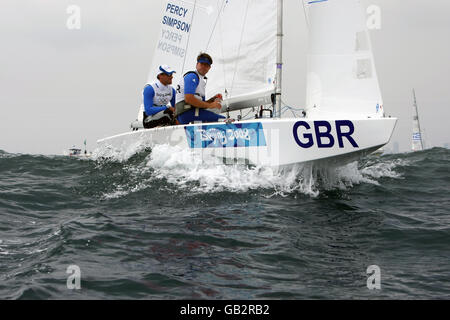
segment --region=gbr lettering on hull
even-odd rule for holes
[[[293,129],[293,135],[296,142],[301,148],[312,148],[316,142],[318,148],[333,148],[337,142],[339,148],[344,148],[344,144],[353,146],[355,148],[359,148],[358,144],[352,136],[355,130],[353,122],[346,120],[335,120],[335,134],[333,134],[333,127],[331,123],[327,121],[313,121],[313,129],[307,121],[299,121],[294,124]]]

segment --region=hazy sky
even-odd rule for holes
[[[128,131],[130,124],[136,117],[143,87],[146,81],[159,28],[162,0],[0,0],[0,109],[0,149],[14,153],[61,154],[63,150],[74,145],[81,146],[86,138],[89,150],[93,150],[97,139]],[[400,118],[391,143],[398,140],[402,152],[410,149],[412,121],[412,87],[416,89],[421,121],[428,146],[440,146],[450,142],[450,5],[448,0],[423,1],[419,0],[363,0],[365,7],[374,4],[381,7],[381,30],[371,31],[374,54],[386,113]],[[283,102],[296,107],[304,106],[305,98],[306,37],[307,32],[300,0],[285,0],[284,79]],[[70,30],[65,26],[69,15],[66,11],[69,5],[78,5],[81,9],[81,30]]]

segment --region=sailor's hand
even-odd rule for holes
[[[221,109],[222,107],[219,101],[215,101],[210,104],[210,108],[213,109],[218,108],[216,109]]]
[[[173,112],[175,112],[175,108],[173,107],[169,107],[167,108]]]

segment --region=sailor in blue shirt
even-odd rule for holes
[[[167,125],[174,124],[175,100],[176,93],[174,88],[171,86],[173,77],[173,73],[175,73],[168,65],[161,65],[158,70],[157,81],[146,86],[143,92],[144,116],[143,122],[144,128],[150,128]],[[168,106],[169,102],[171,106]]]
[[[221,109],[220,99],[221,95],[219,93],[207,101],[205,101],[206,83],[207,78],[205,76],[209,71],[213,62],[211,56],[205,53],[201,53],[197,58],[196,71],[191,71],[186,73],[177,88],[176,103],[176,115],[180,124],[187,124],[193,122],[216,122],[220,119],[225,117],[208,110],[206,109]]]

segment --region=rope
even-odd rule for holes
[[[207,52],[213,35],[218,21],[219,21],[220,16],[225,6],[225,0],[222,0],[222,4],[220,9],[217,15],[217,17],[216,19],[209,38],[206,46],[206,50],[205,51]]]
[[[309,23],[307,14],[305,5],[304,0],[299,0],[302,4],[305,17],[305,21],[308,29],[309,29]]]
[[[282,101],[282,105],[281,114],[282,115],[289,111],[291,112],[294,118],[302,118],[304,117],[302,113],[302,115],[298,115],[297,112],[304,112],[304,108],[296,108],[288,106],[284,101]],[[255,111],[251,109],[243,116],[242,115],[242,120],[247,120],[251,118],[247,118],[250,113]]]
[[[244,120],[248,120],[246,118],[250,113],[251,112],[255,111],[251,109],[250,109],[244,117],[243,115],[241,119]]]
[[[197,0],[195,0],[194,5],[193,11],[192,15],[191,24],[192,26],[193,22],[196,10]],[[185,69],[185,65],[186,57],[188,55],[185,54],[183,62],[182,70],[182,74],[184,74]],[[189,32],[188,39],[185,50],[187,52],[189,45],[191,32]]]
[[[220,19],[219,22],[220,37],[221,55],[222,61],[225,61],[224,56],[225,58],[224,51],[223,38],[222,33],[223,35],[222,28],[222,19]],[[226,72],[225,63],[222,63],[222,64],[223,84],[225,92],[227,92],[226,85]]]
[[[251,0],[247,0],[247,5],[246,7],[244,19],[242,27],[241,36],[238,50],[237,57],[239,57],[244,33],[246,23],[247,19],[248,10],[249,6]],[[240,60],[236,59],[235,69],[234,72],[231,84],[230,94],[232,94],[233,89],[234,85],[235,76],[236,76],[238,61]]]
[[[222,25],[220,17],[225,7],[225,6],[228,2],[228,0],[222,0],[222,4],[220,6],[220,10],[219,10],[213,27],[208,40],[206,47],[205,52],[208,52],[209,47],[218,22],[219,22],[219,31],[221,35],[222,33]],[[221,57],[223,61],[224,59],[223,46],[223,37],[220,37],[221,53]],[[226,85],[226,81],[225,66],[226,65],[222,64],[223,72],[222,71],[223,76],[223,80],[224,86]],[[220,0],[217,0],[217,4],[218,4]]]

